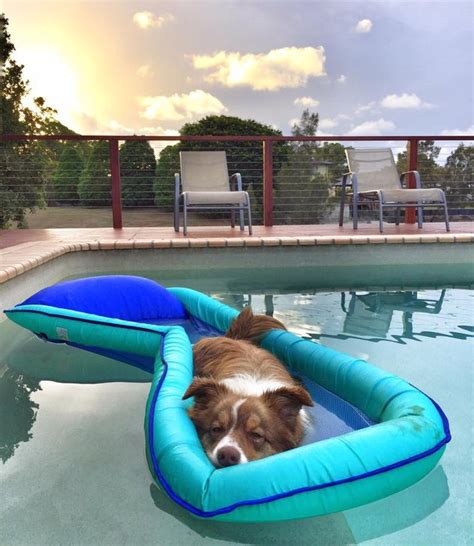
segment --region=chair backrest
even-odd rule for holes
[[[360,148],[358,149],[346,149],[345,151],[350,171],[356,173],[358,178],[358,191],[369,191],[379,189],[400,189],[401,185],[391,148]]]
[[[181,180],[183,191],[230,191],[229,178],[225,151],[180,151]]]

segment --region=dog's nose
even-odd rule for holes
[[[231,446],[227,446],[220,448],[217,454],[217,458],[218,462],[221,467],[225,467],[235,465],[240,462],[240,455],[239,451],[235,448]]]

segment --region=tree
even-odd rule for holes
[[[120,165],[122,196],[122,201],[124,206],[148,206],[153,205],[154,201],[153,186],[155,178],[156,165],[156,161],[153,149],[147,141],[127,141],[121,146],[120,153]]]
[[[344,173],[348,173],[348,167],[345,152],[345,147],[339,143],[331,142],[324,142],[323,145],[318,147],[315,151],[315,156],[318,162],[326,164],[328,168],[328,177],[331,182],[341,179]]]
[[[82,172],[78,187],[78,192],[81,204],[88,206],[105,206],[111,204],[111,179],[109,157],[109,147],[107,141],[97,141],[92,147],[90,155]]]
[[[319,122],[319,113],[311,113],[309,109],[304,109],[299,122],[293,124],[291,131],[293,136],[315,136],[316,134]],[[310,141],[306,142],[302,141],[293,143],[293,145],[310,151],[318,147],[319,143],[316,141]]]
[[[275,193],[275,214],[277,222],[286,224],[297,223],[321,223],[332,206],[332,200],[329,190],[331,179],[320,172],[322,164],[328,168],[329,159],[323,159],[329,156],[330,150],[340,152],[338,148],[325,148],[323,153],[317,142],[292,142],[287,161],[282,167],[277,178],[277,189]],[[293,136],[312,136],[316,135],[319,118],[318,114],[305,109],[302,114],[299,122],[293,125],[292,132]]]
[[[474,203],[474,146],[467,146],[462,142],[447,158],[445,169],[444,183],[442,185],[446,193],[448,204],[454,208],[472,208]]]
[[[24,142],[2,142],[0,146],[0,228],[7,228],[15,221],[19,227],[25,227],[25,212],[44,205],[49,169],[57,151],[58,144],[26,141]],[[25,99],[29,93],[28,81],[23,79],[23,65],[19,64],[11,57],[15,49],[7,29],[9,20],[1,13],[0,16],[0,134],[47,134],[72,133],[68,129],[55,119],[56,111],[46,105],[44,99],[40,97],[34,98],[32,108],[25,106]]]
[[[156,177],[154,185],[155,201],[156,206],[161,210],[166,211],[172,211],[174,206],[174,173],[179,172],[179,145],[172,145],[164,148],[160,153],[156,171]]]
[[[53,177],[54,199],[64,204],[75,204],[78,200],[78,186],[83,167],[83,162],[81,156],[77,150],[75,145],[67,144],[64,148],[59,160],[56,170]]]
[[[436,161],[440,153],[441,148],[435,145],[434,141],[420,141],[418,144],[417,169],[420,175],[423,186],[434,186],[438,185],[442,178],[443,170],[441,166]],[[408,171],[407,151],[398,154],[397,163],[397,168],[400,173]]]
[[[240,142],[216,141],[218,142],[183,142],[176,145],[166,147],[161,153],[158,163],[155,187],[156,203],[158,207],[169,206],[174,200],[173,174],[179,171],[179,150],[226,150],[229,173],[241,172],[244,190],[253,192],[254,197],[253,206],[254,219],[257,220],[261,216],[263,200],[263,147],[261,142],[246,141]],[[197,122],[185,124],[180,131],[180,135],[281,135],[281,131],[276,130],[269,126],[250,119],[245,120],[237,117],[212,115],[205,117]],[[286,157],[288,146],[283,143],[276,143],[273,147],[273,163],[274,173],[278,171]]]
[[[31,430],[35,422],[39,405],[31,399],[35,392],[41,390],[40,381],[26,375],[20,374],[14,370],[7,367],[0,378],[0,414],[2,417],[0,420],[0,459],[4,463],[13,456],[15,451],[22,442],[27,442],[32,438],[32,434]]]

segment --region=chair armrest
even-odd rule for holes
[[[410,170],[412,171],[407,171],[402,173],[400,176],[400,181],[402,186],[403,186],[403,182],[406,174],[414,174],[415,178],[415,187],[418,189],[422,188],[421,187],[421,180],[419,172],[415,170]]]
[[[232,189],[232,183],[236,183],[237,185],[237,191],[242,191],[242,178],[240,173],[235,173],[230,176],[231,191]]]
[[[358,179],[356,173],[352,172],[348,172],[343,174],[342,179],[342,191],[345,192],[346,185],[347,186],[352,186],[353,192],[353,193],[357,193],[358,187]]]

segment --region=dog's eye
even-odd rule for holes
[[[219,426],[215,426],[211,428],[211,432],[214,434],[218,434],[223,432],[224,431],[223,427]]]
[[[254,431],[255,432],[250,432],[250,436],[253,441],[258,444],[258,443],[262,443],[264,441],[264,437],[259,433]]]

